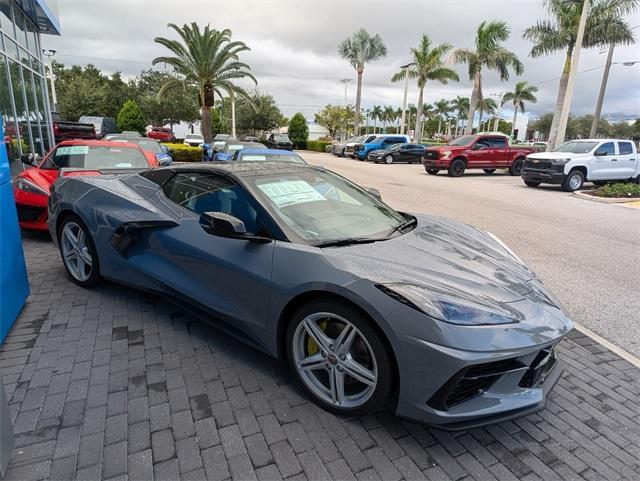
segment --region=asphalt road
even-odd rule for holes
[[[526,187],[520,179],[499,171],[490,176],[472,171],[459,178],[450,178],[442,173],[436,176],[427,175],[421,165],[392,164],[374,164],[321,153],[301,152],[302,156],[310,163],[324,166],[363,186],[378,188],[387,203],[400,210],[446,216],[491,231],[510,246],[541,278],[563,303],[574,320],[636,356],[640,356],[640,210],[584,200],[562,191],[556,186],[542,186],[536,189]]]

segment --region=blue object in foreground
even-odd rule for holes
[[[0,146],[0,282],[0,342],[1,344],[11,328],[23,306],[29,294],[29,288],[21,237],[13,194],[10,169],[5,145],[3,141]],[[4,139],[2,120],[0,118],[0,136]]]

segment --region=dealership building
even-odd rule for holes
[[[20,169],[20,158],[21,154],[36,153],[42,155],[53,143],[53,136],[50,103],[47,87],[40,34],[59,35],[60,29],[57,12],[56,0],[0,0],[0,111],[3,119],[5,141],[13,173]]]

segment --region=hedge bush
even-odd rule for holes
[[[174,161],[179,162],[201,162],[203,153],[202,148],[198,147],[192,147],[184,144],[176,143],[164,143],[171,151],[172,156]]]
[[[306,146],[307,150],[319,152],[326,152],[326,148],[327,146],[332,144],[332,142],[331,141],[321,140],[309,140],[306,142]]]
[[[616,183],[608,184],[597,189],[595,194],[600,197],[632,197],[630,198],[640,197],[640,184],[632,183],[626,182],[628,183]]]

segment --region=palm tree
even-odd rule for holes
[[[362,92],[362,78],[365,64],[376,60],[386,56],[387,49],[381,38],[378,34],[372,36],[364,29],[359,29],[341,43],[338,47],[338,52],[340,56],[349,62],[356,71],[357,75],[357,84],[356,103],[355,107],[356,117],[355,132],[359,130],[361,98]]]
[[[395,119],[397,120],[396,129],[396,133],[400,133],[400,125],[403,109],[400,107],[398,107],[395,111]]]
[[[458,134],[460,119],[465,117],[468,113],[469,107],[469,98],[460,96],[457,96],[452,102],[451,100],[451,105],[452,109],[456,112],[456,124],[455,135],[457,136]]]
[[[383,117],[383,108],[380,106],[376,105],[372,107],[371,113],[371,117],[374,121],[374,134],[377,133],[377,121],[382,121]]]
[[[455,59],[459,63],[468,63],[469,78],[473,81],[473,87],[467,119],[465,134],[470,134],[473,130],[473,122],[478,103],[482,98],[482,67],[497,71],[502,81],[509,80],[509,67],[513,69],[519,76],[524,70],[523,65],[514,53],[503,47],[501,43],[507,40],[511,30],[504,21],[484,21],[477,27],[475,42],[475,50],[459,49],[454,52]]]
[[[246,95],[245,91],[231,82],[235,79],[248,78],[257,83],[255,77],[249,72],[250,68],[248,64],[239,61],[239,53],[250,50],[242,41],[231,41],[232,32],[228,29],[219,31],[206,26],[202,31],[196,22],[179,27],[171,22],[167,26],[179,34],[180,40],[173,40],[158,36],[153,40],[173,52],[173,56],[161,56],[154,59],[152,65],[162,63],[172,66],[176,73],[184,77],[169,80],[162,86],[158,94],[161,98],[174,88],[192,86],[197,87],[199,104],[201,108],[201,129],[206,143],[212,142],[211,114],[215,93],[222,99],[222,92],[232,95]]]
[[[529,56],[536,58],[562,50],[566,52],[564,65],[559,84],[555,110],[548,138],[548,148],[554,148],[560,139],[557,139],[561,111],[564,102],[574,49],[576,45],[578,28],[583,6],[583,1],[551,0],[545,0],[549,14],[554,18],[550,20],[540,20],[534,25],[525,30],[522,37],[534,43]],[[638,7],[638,0],[591,0],[592,4],[587,21],[582,47],[587,48],[611,44],[633,44],[635,40],[629,24],[621,18]]]
[[[478,106],[479,114],[479,131],[482,127],[481,126],[484,113],[486,112],[490,115],[497,113],[497,102],[493,99],[489,97],[484,98],[479,102]],[[484,130],[488,130],[485,126]]]
[[[385,106],[384,109],[385,129],[385,133],[388,133],[389,123],[395,121],[395,111],[394,107],[390,106]]]
[[[405,75],[417,79],[419,90],[418,104],[417,105],[418,112],[422,112],[425,86],[428,80],[435,80],[442,84],[447,84],[449,80],[459,81],[459,77],[455,71],[445,66],[444,57],[454,47],[450,44],[446,43],[434,46],[427,35],[423,35],[418,47],[410,49],[413,65],[394,74],[391,79],[393,83],[406,79]],[[418,142],[421,138],[422,132],[422,116],[418,114],[414,137]]]
[[[451,111],[451,106],[449,101],[445,99],[442,99],[434,103],[435,108],[434,111],[435,114],[438,118],[438,134],[442,133],[441,132],[442,122],[445,121]]]
[[[518,111],[525,112],[525,101],[536,103],[537,101],[535,94],[538,90],[536,86],[528,84],[526,81],[521,81],[516,83],[514,91],[506,93],[503,98],[503,105],[509,102],[513,102],[514,110],[511,132],[511,138],[513,138]]]

